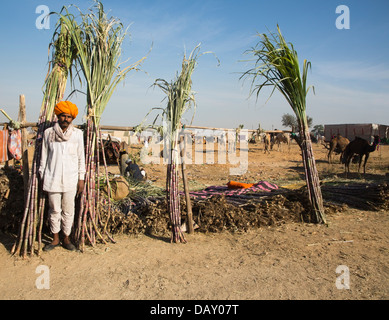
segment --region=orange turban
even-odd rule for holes
[[[63,113],[70,114],[73,118],[74,120],[78,114],[78,109],[76,105],[69,101],[60,101],[55,107],[54,111],[57,116]]]

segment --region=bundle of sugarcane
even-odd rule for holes
[[[24,212],[20,227],[18,238],[12,249],[12,254],[20,254],[23,256],[34,253],[35,247],[35,242],[38,241],[37,253],[40,254],[42,247],[42,230],[44,218],[45,202],[45,197],[39,185],[38,168],[39,170],[43,134],[46,129],[51,126],[56,119],[54,112],[54,108],[57,103],[62,100],[66,87],[69,71],[71,74],[71,67],[77,54],[77,51],[66,27],[60,18],[54,33],[52,42],[49,47],[49,53],[51,47],[51,60],[49,64],[49,70],[45,82],[44,94],[38,121],[38,128],[34,154],[26,199]]]
[[[177,243],[181,242],[185,244],[186,240],[181,230],[181,219],[180,204],[178,188],[178,171],[179,159],[183,165],[182,169],[183,175],[185,194],[190,202],[185,175],[185,166],[183,157],[179,148],[179,135],[182,128],[182,119],[183,115],[191,106],[196,107],[194,96],[192,89],[192,82],[191,78],[199,56],[206,53],[200,54],[200,45],[197,45],[190,54],[188,58],[184,55],[181,72],[177,75],[176,80],[169,83],[166,80],[160,79],[155,80],[154,85],[159,87],[167,96],[167,106],[162,111],[163,125],[156,129],[163,134],[164,142],[164,150],[163,157],[167,160],[166,195],[172,231],[171,242]],[[138,130],[142,129],[142,125],[138,125]],[[192,215],[189,211],[187,215]],[[162,108],[153,108],[153,110]],[[152,127],[154,127],[155,120]]]
[[[277,225],[289,221],[301,221],[301,213],[305,210],[299,202],[294,202],[290,201],[284,196],[279,194],[268,198],[260,202],[246,201],[238,205],[227,200],[226,196],[217,195],[205,200],[195,202],[193,206],[193,211],[195,220],[199,226],[199,232],[215,232],[226,231],[235,232],[246,231],[253,228],[257,228],[265,226]]]
[[[108,218],[103,226],[99,217],[99,200],[98,183],[100,174],[99,161],[99,150],[103,148],[100,127],[100,120],[103,112],[116,87],[125,77],[130,70],[136,70],[145,57],[133,64],[122,69],[119,60],[121,53],[121,46],[127,34],[119,20],[107,17],[101,2],[95,1],[95,5],[88,14],[81,14],[81,22],[77,23],[68,12],[61,16],[78,51],[77,63],[85,80],[87,88],[86,162],[87,163],[84,191],[82,196],[78,218],[75,222],[75,239],[80,249],[83,250],[87,239],[91,245],[95,245],[97,238],[106,243],[105,236],[114,241],[107,231]],[[106,162],[104,158],[105,178],[109,189],[109,181]]]
[[[339,203],[343,203],[355,208],[367,210],[374,210],[389,209],[389,186],[385,183],[349,183],[347,184],[324,184],[322,188],[324,200]]]
[[[169,83],[165,80],[161,79],[157,79],[154,84],[162,89],[167,95],[167,106],[163,111],[164,124],[163,129],[164,138],[168,147],[167,152],[168,161],[167,168],[167,178],[166,183],[167,199],[172,229],[172,234],[171,241],[175,243],[181,242],[185,243],[186,241],[181,229],[181,222],[180,201],[178,189],[178,167],[180,154],[179,151],[179,132],[182,126],[181,122],[183,115],[191,105],[195,106],[195,102],[194,95],[192,91],[192,74],[196,65],[199,54],[200,46],[196,46],[187,59],[184,55],[181,73],[177,76],[176,80]]]
[[[269,86],[273,87],[271,94],[277,89],[285,98],[295,113],[299,126],[301,141],[302,158],[304,166],[307,189],[311,205],[311,220],[317,223],[326,223],[323,201],[320,185],[319,177],[313,153],[306,113],[306,97],[310,88],[307,85],[307,78],[308,70],[311,65],[306,59],[304,62],[302,72],[300,70],[298,54],[291,43],[286,42],[279,27],[277,26],[277,33],[263,34],[259,34],[260,40],[257,46],[248,51],[255,59],[255,64],[253,68],[245,72],[242,77],[248,77],[252,79],[252,84],[251,93],[256,92],[257,97],[263,88]],[[257,83],[257,79],[262,79],[262,82]]]

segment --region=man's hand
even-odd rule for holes
[[[78,180],[77,189],[77,197],[81,195],[84,189],[84,180]]]

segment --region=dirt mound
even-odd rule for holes
[[[192,199],[192,206],[193,218],[198,227],[197,232],[208,233],[214,233],[226,231],[231,232],[245,232],[251,229],[269,226],[278,226],[287,222],[310,221],[310,207],[306,186],[295,190],[291,190],[283,188],[269,192],[255,192],[242,195],[214,195],[204,199]],[[112,212],[109,218],[108,229],[111,234],[137,234],[141,233],[158,236],[169,236],[171,232],[169,216],[165,197],[153,197],[145,198],[136,196],[131,199],[127,198],[119,202],[111,204]],[[346,210],[350,207],[361,209],[376,210],[387,209],[389,202],[389,188],[387,184],[373,184],[356,183],[343,185],[322,185],[326,215]],[[182,222],[185,223],[187,210],[185,199],[182,195],[180,201],[182,216]],[[101,210],[102,220],[106,223],[108,216],[108,202],[104,200]]]
[[[310,204],[307,195],[306,186],[298,189],[289,189],[281,188],[267,192],[251,192],[243,194],[212,195],[207,198],[196,198],[192,200],[192,206],[193,218],[198,227],[196,231],[204,233],[231,232],[246,232],[251,229],[269,226],[278,226],[287,222],[309,221]],[[102,192],[101,196],[100,219],[102,226],[107,226],[107,230],[111,235],[124,234],[130,235],[143,234],[161,236],[171,236],[171,226],[165,196],[153,196],[147,197],[134,194],[120,201],[116,201],[109,204]],[[359,205],[362,209],[377,210],[389,207],[389,188],[387,184],[371,184],[356,183],[352,184],[322,185],[326,214],[343,211],[348,206],[356,207]],[[3,169],[0,173],[0,230],[17,234],[24,208],[23,191],[23,179],[21,174],[15,170],[9,169]],[[185,197],[181,196],[182,223],[185,223],[187,211]]]
[[[24,186],[23,177],[21,173],[16,170],[9,168],[5,167],[0,170],[0,230],[15,233],[19,228],[20,223],[24,207]]]
[[[245,232],[251,229],[267,226],[275,226],[290,222],[306,221],[309,217],[309,202],[304,189],[298,190],[279,190],[273,193],[247,196],[241,197],[241,203],[237,203],[237,198],[220,195],[214,195],[207,199],[195,200],[192,203],[193,218],[198,227],[197,232],[208,233],[214,233],[226,231],[231,232]],[[112,211],[108,225],[108,231],[112,234],[136,234],[143,233],[158,236],[170,236],[171,230],[166,200],[162,197],[155,197],[145,198],[137,197],[132,200],[128,198],[110,205]],[[101,208],[101,217],[105,224],[108,217],[108,202],[104,201]],[[181,198],[182,223],[186,222],[186,205],[184,197]],[[332,204],[326,206],[327,213],[343,210],[341,206]]]

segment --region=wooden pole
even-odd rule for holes
[[[29,173],[28,147],[28,138],[26,126],[21,129],[22,141],[22,169],[23,173],[24,189],[24,198],[26,201],[28,191]],[[19,100],[19,121],[22,125],[26,123],[26,110],[25,97],[24,95],[20,95]]]

